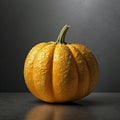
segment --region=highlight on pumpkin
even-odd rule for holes
[[[67,31],[70,27],[69,25],[65,25],[60,32],[56,41],[48,42],[43,42],[36,45],[31,49],[26,57],[24,65],[24,75],[25,83],[30,92],[36,97],[41,100],[50,103],[73,101],[74,100],[81,99],[90,94],[94,89],[96,85],[98,79],[99,73],[99,68],[98,63],[94,55],[91,50],[84,45],[82,44],[76,44],[72,43],[70,44],[66,44],[65,40],[65,36],[67,32]]]

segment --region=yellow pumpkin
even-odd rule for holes
[[[69,29],[69,25],[65,25],[62,29],[58,37],[56,42],[50,41],[52,42],[46,42],[40,43],[36,45],[31,49],[26,58],[24,66],[24,74],[25,82],[27,86],[31,93],[39,99],[43,101],[51,103],[58,102],[63,102],[75,100],[80,99],[88,95],[94,88],[96,84],[98,78],[99,70],[98,64],[96,59],[92,52],[85,46],[81,44],[69,44],[65,42],[65,35],[68,29]]]

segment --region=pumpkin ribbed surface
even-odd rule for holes
[[[31,49],[26,58],[24,68],[24,74],[25,82],[30,92],[38,98],[44,101],[49,102],[63,102],[70,101],[83,98],[84,97],[90,93],[94,88],[95,87],[98,76],[99,71],[98,68],[98,64],[96,59],[92,52],[85,46],[81,44],[64,44],[53,42],[46,42],[44,43],[40,43],[36,45]]]

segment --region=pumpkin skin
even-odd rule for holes
[[[69,26],[65,25],[62,29],[58,38],[56,42],[46,42],[40,43],[36,45],[31,49],[26,58],[24,66],[24,74],[25,82],[27,86],[31,93],[39,99],[43,101],[51,103],[60,102],[65,102],[80,99],[86,96],[93,91],[94,88],[96,84],[98,78],[99,70],[98,64],[96,59],[92,52],[85,46],[81,44],[66,44],[64,40],[65,38],[66,31],[68,30]]]

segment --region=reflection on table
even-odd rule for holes
[[[93,118],[92,114],[88,108],[89,107],[84,107],[86,106],[82,107],[81,105],[74,103],[72,105],[70,104],[63,105],[59,104],[55,104],[51,105],[52,104],[44,104],[38,105],[34,107],[29,111],[28,112],[25,117],[25,120],[78,120],[82,119],[87,120],[92,120]]]

